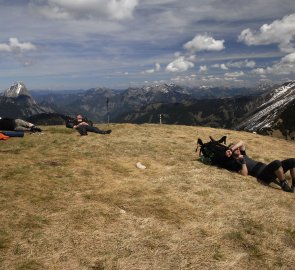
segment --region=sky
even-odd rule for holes
[[[280,83],[295,79],[295,0],[110,0],[0,0],[0,91],[5,90],[17,81],[23,81],[29,90],[45,89],[54,90],[68,90],[104,87],[115,89],[123,89],[153,84],[170,83],[191,86],[214,86],[247,87],[266,82]]]

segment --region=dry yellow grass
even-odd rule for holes
[[[140,125],[120,124],[111,126],[114,132],[110,135],[90,134],[82,138],[74,131],[60,127],[44,127],[44,134],[33,134],[0,142],[1,163],[0,184],[0,269],[74,269],[97,270],[118,269],[122,270],[211,269],[295,269],[295,195],[283,192],[275,186],[269,187],[261,185],[252,177],[246,177],[200,163],[195,152],[197,137],[207,141],[209,134],[216,138],[226,135],[231,142],[241,139],[247,142],[248,154],[265,162],[294,156],[295,144],[289,141],[242,132],[200,127],[157,125]],[[138,161],[148,167],[142,171],[135,166]]]

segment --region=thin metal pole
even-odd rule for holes
[[[108,128],[109,126],[110,119],[109,114],[109,99],[108,97],[106,101],[107,105],[107,118]]]

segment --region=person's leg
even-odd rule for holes
[[[102,132],[103,131],[98,128],[93,126],[88,125],[87,127],[87,131],[101,134]]]
[[[295,186],[295,168],[294,166],[291,170],[290,168],[290,173],[292,180],[292,187],[294,190]]]
[[[284,191],[288,192],[292,192],[292,190],[288,184],[288,183],[285,178],[285,173],[282,162],[278,160],[274,160],[265,167],[265,168],[259,176],[260,179],[264,181],[272,181],[276,179],[276,177],[279,181],[280,185]]]
[[[291,187],[294,191],[295,185],[295,158],[290,158],[282,161],[282,166],[285,174],[288,170],[290,173],[290,175],[292,179],[292,185]]]
[[[25,121],[21,119],[15,119],[15,130],[18,131],[26,131],[31,129],[34,125],[32,123]]]
[[[87,133],[87,126],[85,125],[81,125],[77,127],[77,129],[81,136],[89,135]]]
[[[92,126],[87,126],[87,131],[96,133],[101,134],[110,134],[111,132],[111,130],[105,130],[107,131],[101,130],[99,128]]]
[[[38,132],[42,132],[42,129],[41,129],[37,127],[33,124],[24,120],[20,119],[15,119],[15,126],[16,124],[15,129],[17,131],[27,131]]]

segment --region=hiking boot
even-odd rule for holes
[[[42,132],[42,129],[39,128],[35,126],[32,126],[31,129],[32,132]]]
[[[283,180],[280,184],[283,191],[288,192],[294,192],[294,188],[292,191],[292,188],[289,186],[287,181],[285,180],[284,182]]]
[[[113,131],[111,130],[107,130],[105,131],[101,131],[100,135],[101,134],[109,134]]]

